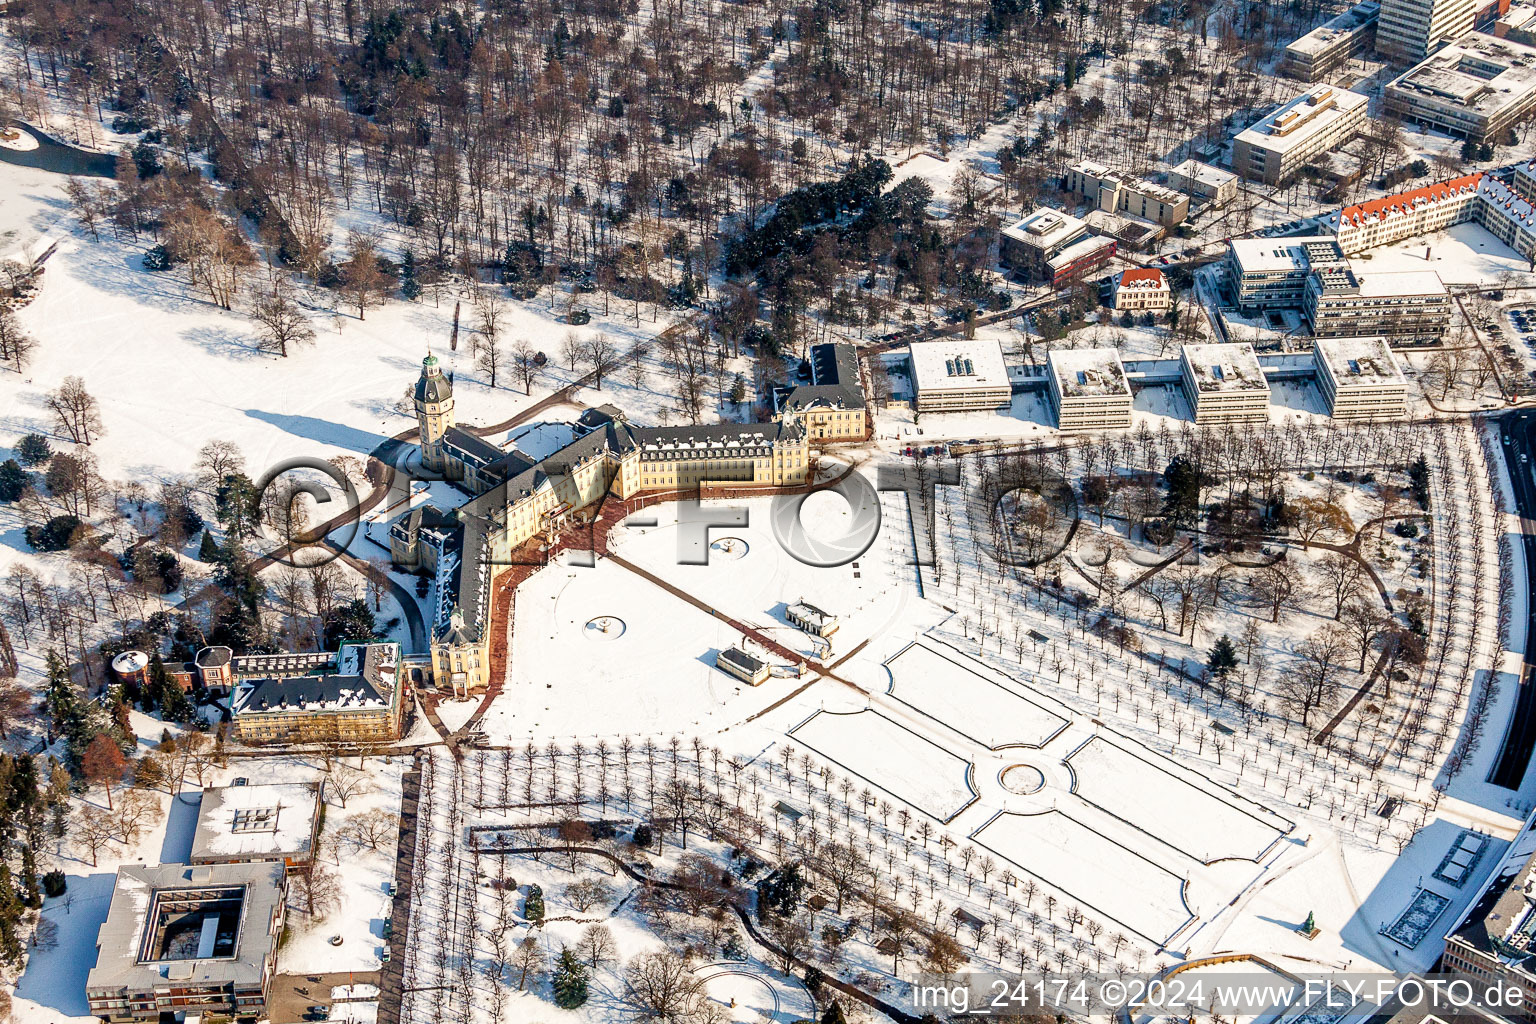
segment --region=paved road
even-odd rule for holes
[[[401,952],[383,966],[379,981],[381,991],[377,1024],[399,1024],[401,1017],[401,1003],[403,995],[403,968],[404,952],[408,947],[411,897],[417,834],[421,776],[419,764],[403,776],[402,799],[400,810],[401,824],[397,848],[397,858],[394,878],[397,894],[392,906],[392,934],[388,947]]]
[[[352,984],[378,984],[378,971],[361,972],[336,972],[314,975],[292,974],[279,974],[274,977],[268,1001],[268,1019],[274,1024],[294,1024],[305,1020],[310,1005],[324,1005],[332,1008],[331,1020],[338,1022],[346,1020],[345,1003],[333,1003],[330,997],[332,988]]]
[[[1518,789],[1527,771],[1536,743],[1536,681],[1533,677],[1536,661],[1533,639],[1536,635],[1536,482],[1531,475],[1536,455],[1536,415],[1521,410],[1494,420],[1509,441],[1503,446],[1508,459],[1516,509],[1520,516],[1525,567],[1528,616],[1524,660],[1515,706],[1497,759],[1486,781],[1510,789]]]

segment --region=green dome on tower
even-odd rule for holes
[[[429,353],[423,361],[421,374],[416,386],[414,395],[416,402],[433,403],[441,403],[452,397],[452,383],[441,371],[437,357]]]

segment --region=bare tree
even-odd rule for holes
[[[611,931],[606,924],[591,924],[580,933],[575,947],[579,955],[595,970],[607,963],[614,962],[617,956],[617,947]]]
[[[531,394],[531,386],[542,374],[542,367],[538,364],[537,353],[526,340],[519,340],[513,345],[512,356],[515,374],[524,386],[525,394]]]
[[[292,285],[281,275],[274,279],[273,290],[252,301],[249,314],[258,331],[258,349],[287,358],[290,348],[312,343],[316,336],[308,318],[295,300]]]
[[[594,375],[596,388],[601,391],[603,384],[603,379],[616,368],[618,361],[618,354],[612,342],[604,334],[599,333],[587,341],[585,348],[585,358]]]
[[[0,306],[0,362],[8,363],[15,372],[19,373],[23,371],[37,345],[37,340],[24,329],[15,313],[8,307]]]
[[[371,234],[355,231],[348,233],[347,247],[349,258],[348,262],[342,269],[342,291],[357,309],[359,320],[365,319],[366,310],[383,302],[391,281],[379,266],[377,241]]]
[[[692,1016],[705,997],[703,985],[686,960],[670,952],[657,952],[642,955],[631,960],[624,972],[635,1008],[643,1019],[653,1021],[680,1021]]]
[[[47,396],[47,404],[54,414],[59,432],[75,443],[89,445],[94,437],[99,438],[104,432],[98,402],[86,389],[82,378],[73,375],[65,377],[58,388]]]

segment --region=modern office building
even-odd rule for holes
[[[1528,1008],[1536,1005],[1536,953],[1531,940],[1536,930],[1536,815],[1528,819],[1500,856],[1497,863],[1464,912],[1449,929],[1440,966],[1446,972],[1462,976],[1476,985],[1485,986],[1494,981],[1512,987],[1523,996],[1523,1002],[1507,1004],[1521,1011],[1508,1016],[1520,1020],[1529,1020]],[[1470,829],[1462,833],[1455,849],[1431,877],[1441,885],[1456,889],[1468,882],[1494,839]]]
[[[1196,424],[1238,422],[1261,422],[1268,419],[1270,390],[1252,345],[1247,343],[1185,345],[1181,350],[1181,379],[1184,391],[1192,407]]]
[[[119,868],[106,919],[97,932],[95,964],[86,977],[86,994],[91,1013],[105,1021],[157,1021],[219,1015],[250,1022],[265,1016],[283,922],[287,872],[279,861],[222,865],[125,865]]]
[[[999,247],[1000,264],[1027,280],[1060,286],[1105,264],[1114,254],[1116,246],[1113,239],[1091,234],[1085,222],[1060,211],[1049,208],[1041,208],[1002,230]]]
[[[1386,339],[1376,338],[1316,338],[1313,347],[1317,381],[1332,418],[1344,420],[1399,420],[1406,416],[1407,382]]]
[[[1477,0],[1381,0],[1376,29],[1375,47],[1379,55],[1400,63],[1411,63],[1422,60],[1444,44],[1459,39],[1472,31]]]
[[[1384,336],[1399,344],[1434,343],[1449,329],[1452,317],[1451,297],[1434,271],[1369,272],[1359,273],[1349,267],[1335,267],[1316,271],[1308,279],[1302,310],[1313,335],[1319,338],[1352,338]]]
[[[281,861],[292,872],[313,861],[322,803],[322,784],[313,782],[212,787],[203,788],[190,858],[193,864],[228,864],[261,861]]]
[[[1376,0],[1367,0],[1348,9],[1287,45],[1279,70],[1283,73],[1308,84],[1318,82],[1353,58],[1367,52],[1374,43],[1381,4]]]
[[[1049,397],[1056,412],[1058,430],[1067,431],[1128,429],[1131,424],[1132,395],[1118,351],[1111,348],[1051,349],[1047,355]]]
[[[1234,303],[1245,315],[1270,309],[1299,308],[1303,302],[1308,278],[1315,268],[1348,265],[1344,254],[1333,236],[1320,235],[1290,238],[1260,238],[1234,239],[1230,242],[1226,260],[1226,280]]]
[[[908,349],[918,413],[992,410],[1008,406],[1011,402],[1012,388],[999,342],[993,341],[968,340],[913,342]]]
[[[1235,137],[1232,152],[1232,169],[1244,178],[1276,185],[1288,181],[1315,157],[1341,147],[1358,133],[1365,124],[1368,101],[1367,96],[1330,86],[1318,86],[1295,97]]]
[[[1239,177],[1228,171],[1191,159],[1176,166],[1168,172],[1168,185],[1186,193],[1193,199],[1199,199],[1212,206],[1221,207],[1237,197]]]
[[[1480,143],[1501,141],[1511,127],[1536,111],[1536,47],[1473,31],[1429,55],[1384,87],[1382,95],[1384,110],[1406,121]]]

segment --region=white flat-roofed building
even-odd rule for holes
[[[1345,256],[1333,237],[1320,235],[1290,238],[1265,238],[1233,239],[1229,244],[1225,274],[1235,303],[1244,314],[1267,309],[1299,308],[1304,298],[1307,280],[1313,269],[1346,264]]]
[[[1131,424],[1132,395],[1118,351],[1111,348],[1053,349],[1047,353],[1049,393],[1057,414],[1058,428],[1063,431],[1128,429]]]
[[[1336,419],[1392,420],[1406,417],[1407,381],[1385,338],[1366,338],[1318,338],[1314,340],[1314,355],[1319,386],[1326,400],[1330,415]]]
[[[1219,207],[1236,198],[1238,190],[1238,176],[1228,171],[1191,159],[1176,166],[1167,173],[1169,186],[1179,189],[1192,197],[1203,198],[1208,204]]]
[[[1369,100],[1364,95],[1330,86],[1318,86],[1294,98],[1235,137],[1232,152],[1232,169],[1242,177],[1271,184],[1278,184],[1289,180],[1314,156],[1337,149],[1352,138],[1364,125]]]
[[[994,341],[964,340],[914,342],[908,347],[916,399],[916,408],[919,413],[989,410],[1009,405],[1013,391],[999,342]]]
[[[1384,87],[1382,95],[1385,111],[1409,122],[1442,130],[1448,134],[1482,143],[1499,143],[1506,130],[1536,110],[1536,47],[1478,32],[1470,32],[1424,59]]]
[[[1254,422],[1268,420],[1270,389],[1252,345],[1248,343],[1186,345],[1181,348],[1181,383],[1193,409],[1196,423]]]
[[[320,783],[298,783],[211,787],[203,790],[190,858],[193,864],[227,864],[266,860],[281,860],[292,871],[312,861],[321,805]]]
[[[1314,335],[1320,338],[1388,336],[1401,342],[1437,342],[1451,324],[1451,297],[1435,271],[1359,272],[1347,266],[1316,270],[1309,279],[1302,311]]]
[[[1382,0],[1377,22],[1375,46],[1380,55],[1392,60],[1409,63],[1420,60],[1447,42],[1459,39],[1472,30],[1478,0]]]
[[[1367,51],[1373,42],[1381,4],[1376,0],[1366,0],[1343,12],[1287,45],[1280,67],[1281,72],[1307,83],[1317,82],[1352,58]]]

